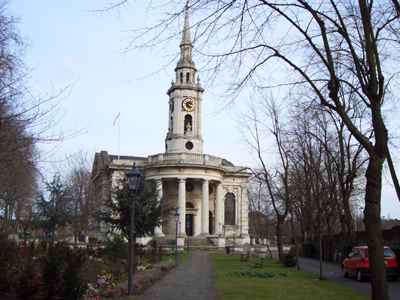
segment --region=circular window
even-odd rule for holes
[[[186,183],[186,191],[188,192],[192,192],[194,188],[192,183]]]
[[[212,194],[213,193],[213,189],[212,186],[209,186],[209,194]]]
[[[186,149],[190,150],[194,149],[192,148],[194,147],[192,142],[187,142],[185,145]]]

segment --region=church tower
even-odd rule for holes
[[[203,140],[201,134],[201,114],[202,94],[204,91],[201,87],[199,77],[196,84],[196,70],[195,65],[192,59],[192,45],[190,35],[190,31],[188,7],[186,5],[186,11],[181,44],[180,45],[180,58],[175,69],[175,82],[171,81],[171,86],[167,92],[169,99],[169,105],[168,132],[165,141],[166,148],[164,153],[184,153],[203,154]]]

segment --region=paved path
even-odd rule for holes
[[[178,267],[174,269],[166,276],[162,280],[158,282],[145,292],[139,299],[144,300],[152,299],[163,300],[167,299],[172,300],[176,299],[181,300],[190,300],[217,299],[216,294],[217,288],[215,282],[215,278],[208,252],[192,252],[190,256],[182,263]]]

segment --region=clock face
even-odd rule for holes
[[[188,98],[184,100],[182,104],[184,110],[188,111],[189,112],[193,111],[195,108],[195,104],[194,100]]]

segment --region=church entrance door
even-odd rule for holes
[[[193,215],[191,214],[186,214],[186,224],[185,229],[186,227],[186,232],[187,236],[193,236]]]

